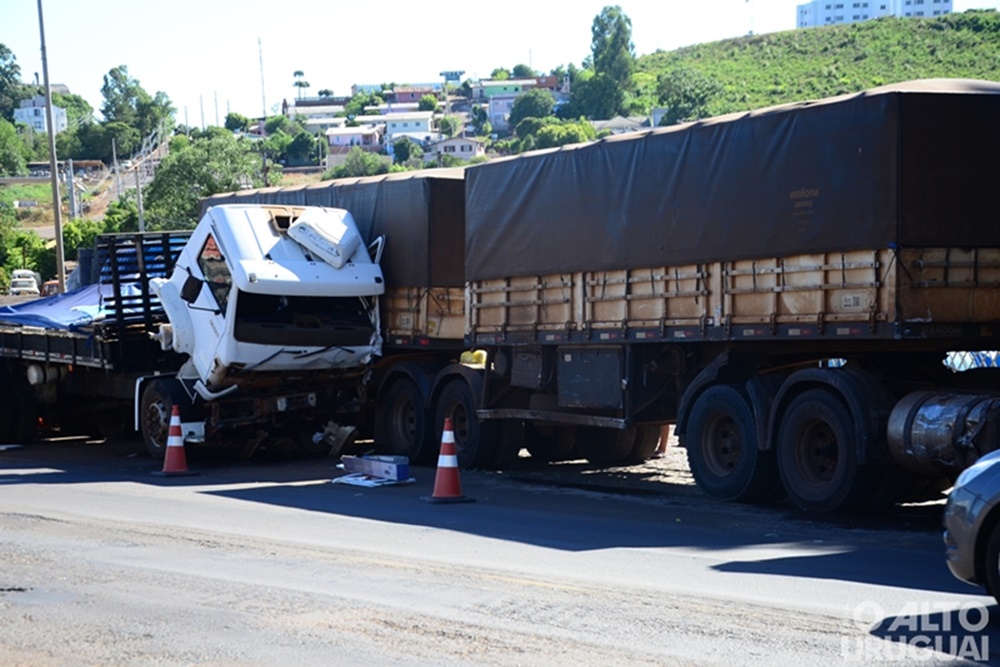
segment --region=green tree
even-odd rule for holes
[[[710,78],[693,69],[686,67],[678,67],[658,77],[657,91],[661,105],[667,108],[667,112],[660,121],[660,125],[671,125],[681,122],[696,120],[710,116],[710,103],[723,92],[722,86]]]
[[[461,134],[463,130],[463,124],[461,118],[456,115],[445,115],[438,120],[438,130],[444,135],[449,138],[457,136]]]
[[[555,106],[555,99],[550,91],[540,88],[533,88],[515,98],[511,110],[509,122],[511,127],[516,127],[523,119],[531,117],[536,118],[543,118],[551,115]]]
[[[16,109],[22,97],[21,71],[14,54],[6,45],[0,43],[0,117],[12,122],[14,109]]]
[[[188,147],[169,153],[162,161],[152,182],[144,192],[144,204],[150,229],[180,229],[193,227],[197,222],[199,199],[213,194],[237,190],[246,185],[260,187],[264,185],[261,169],[261,156],[256,146],[247,138],[235,138],[220,127],[210,138],[193,141]]]
[[[359,147],[353,147],[346,157],[344,164],[323,173],[323,179],[351,177],[358,177],[384,174],[390,171],[390,163],[387,159],[376,154],[365,151]]]
[[[422,148],[408,137],[403,137],[393,142],[393,160],[394,164],[406,165],[412,161],[421,161],[423,157],[424,152]]]
[[[118,122],[133,128],[137,131],[140,137],[145,137],[160,127],[162,123],[168,123],[172,128],[172,116],[175,111],[165,93],[158,92],[152,97],[144,90],[138,81],[130,76],[125,65],[121,65],[109,71],[104,77],[101,92],[104,101],[100,110],[107,123]]]
[[[297,88],[297,98],[301,100],[304,90],[310,87],[309,82],[304,79],[304,72],[299,70],[293,73],[294,79],[293,85]]]
[[[488,135],[492,133],[492,126],[488,119],[488,112],[484,106],[480,105],[473,105],[471,112],[472,125],[477,135]]]
[[[373,93],[369,94],[363,93],[358,93],[351,98],[345,106],[343,115],[349,118],[363,115],[365,107],[372,106],[376,106],[384,104],[384,99],[377,94]]]
[[[50,276],[51,273],[40,259],[45,250],[45,245],[41,238],[33,231],[22,229],[14,229],[2,237],[3,247],[0,251],[4,257],[2,263],[8,274],[13,270],[21,268],[35,270]]]
[[[493,80],[507,80],[511,78],[511,72],[505,68],[497,68],[492,71],[490,77]]]
[[[584,117],[589,119],[604,120],[614,117],[618,112],[623,100],[623,94],[618,84],[605,74],[599,74],[588,77],[580,77],[573,90],[572,98],[569,103],[561,106],[557,111],[557,116],[564,119]]]
[[[65,109],[67,116],[67,123],[70,130],[74,129],[82,124],[94,122],[94,109],[82,96],[74,94],[66,94],[53,92],[52,95],[53,106]]]
[[[606,6],[594,20],[592,26],[592,42],[591,47],[594,73],[598,76],[604,75],[614,86],[614,97],[615,107],[613,115],[621,112],[626,91],[632,86],[631,78],[636,66],[633,44],[631,40],[631,21],[618,6]]]
[[[573,122],[561,124],[550,124],[541,128],[535,136],[535,146],[540,149],[555,147],[570,144],[591,141],[596,138],[596,134],[592,126],[585,122]]]
[[[229,112],[225,119],[224,128],[232,132],[246,132],[250,126],[250,119],[247,117],[235,112]]]
[[[634,46],[631,40],[631,20],[625,15],[620,6],[606,6],[594,20],[592,26],[592,42],[591,46],[594,73],[604,73],[624,87],[629,84],[629,80],[635,68]]]
[[[15,126],[6,120],[0,117],[0,176],[19,176],[28,174],[25,147],[18,135]]]
[[[123,196],[109,204],[103,219],[105,230],[110,233],[136,232],[139,228],[138,219],[138,207],[134,190],[129,190]]]
[[[517,124],[514,129],[517,136],[522,140],[530,136],[536,135],[542,128],[548,125],[558,125],[564,122],[552,116],[542,118],[534,117],[527,117]]]
[[[524,64],[519,64],[514,66],[512,72],[513,78],[534,78],[538,76],[538,73],[529,66]]]
[[[297,132],[292,138],[291,142],[286,147],[286,154],[290,161],[301,162],[309,160],[316,152],[316,140],[313,135],[302,129]]]
[[[438,99],[433,95],[429,94],[421,97],[418,104],[418,111],[437,111],[438,107]]]

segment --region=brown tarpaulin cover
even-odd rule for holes
[[[646,267],[899,246],[1000,246],[1000,83],[966,80],[925,80],[893,85],[845,96],[764,109],[493,161],[466,169],[466,280],[478,280],[511,276]]]

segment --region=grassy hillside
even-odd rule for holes
[[[669,52],[661,51],[639,58],[637,71],[646,93],[653,94],[657,75],[679,67],[692,69],[720,84],[723,92],[710,100],[709,111],[714,115],[796,101],[821,98],[908,80],[926,78],[970,78],[1000,81],[1000,13],[992,10],[979,10],[929,19],[886,18],[845,25],[829,26],[752,36],[696,45]]]

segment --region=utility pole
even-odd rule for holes
[[[56,248],[57,280],[60,292],[65,292],[65,262],[62,230],[61,207],[55,138],[55,129],[53,120],[51,88],[48,70],[44,29],[42,0],[38,0],[38,10],[41,50],[46,106],[46,117],[50,157],[50,163],[51,183],[53,199],[54,225]]]
[[[262,99],[262,116],[260,126],[262,165],[262,175],[264,187],[269,187],[265,143],[264,145],[266,134],[265,127],[267,115],[265,86],[264,83],[264,72],[262,46],[261,38],[259,36],[258,40]]]
[[[139,232],[145,232],[144,214],[143,209],[141,187],[139,168],[135,168],[134,171],[136,183],[136,193],[138,216]]]

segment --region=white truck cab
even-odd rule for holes
[[[363,366],[382,351],[377,300],[385,289],[381,268],[371,257],[349,212],[338,208],[229,205],[210,208],[196,227],[168,280],[158,279],[150,282],[163,305],[170,323],[162,325],[159,337],[163,346],[191,356],[179,376],[197,380],[196,389],[206,399],[235,388],[239,380],[272,371],[322,371]]]

